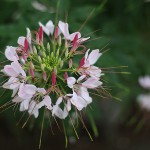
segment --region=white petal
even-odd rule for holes
[[[73,96],[70,100],[73,105],[76,106],[76,107],[80,112],[85,106],[86,108],[87,104],[85,100],[79,96],[78,96],[74,91]]]
[[[85,38],[82,38],[78,39],[78,42],[81,43],[88,40],[89,39],[91,38],[89,37]]]
[[[77,81],[77,83],[83,80],[86,76],[87,75],[83,75],[79,77]]]
[[[53,106],[52,114],[54,117],[54,115],[61,119],[64,119],[63,112],[61,108],[57,105]]]
[[[75,34],[78,34],[78,38],[82,37],[81,36],[81,33],[79,32],[75,32],[71,34],[67,37],[68,40],[73,41],[75,36],[77,35]]]
[[[18,75],[17,71],[16,73],[15,71],[12,67],[11,65],[5,65],[4,67],[4,71],[8,76],[13,77],[17,77]]]
[[[19,36],[17,43],[22,46],[24,47],[25,38],[27,37],[21,36],[20,38]]]
[[[37,88],[37,90],[39,93],[46,94],[46,90],[43,88]]]
[[[35,93],[37,88],[33,85],[27,84],[26,85],[22,84],[21,83],[18,94],[20,98],[21,97],[23,99],[31,99]]]
[[[94,89],[92,88],[97,88],[99,86],[103,84],[101,83],[103,82],[99,81],[99,78],[95,78],[91,77],[89,78],[84,82],[82,84],[84,87]]]
[[[27,100],[23,100],[20,105],[20,111],[23,111],[28,110],[29,106],[30,99],[25,99]]]
[[[62,34],[64,35],[65,39],[68,39],[69,36],[68,23],[65,23],[61,21],[60,20],[58,24],[60,31],[61,29]]]
[[[15,88],[14,87],[13,92],[11,97],[14,97],[18,91],[19,87]]]
[[[99,68],[95,66],[91,66],[85,70],[85,73],[91,76],[92,77],[94,77],[99,78],[102,74],[101,73],[101,69],[99,69]]]
[[[28,113],[32,115],[33,114],[35,118],[37,118],[39,114],[38,108],[36,107],[37,103],[36,102],[32,100],[30,103]]]
[[[46,24],[46,28],[48,29],[50,34],[53,35],[54,31],[54,25],[52,21],[50,19]]]
[[[23,101],[23,99],[22,99],[18,96],[17,96],[11,100],[13,101],[11,102],[19,103]]]
[[[86,88],[82,86],[80,86],[80,87],[77,94],[84,99],[87,103],[88,104],[92,102],[92,99],[89,95],[87,88]]]
[[[16,52],[17,47],[16,49],[16,47],[8,46],[7,47],[5,51],[5,55],[7,59],[11,61],[15,61],[19,60],[19,58]]]
[[[27,32],[27,39],[29,44],[31,44],[31,32],[29,28],[26,28]]]
[[[45,105],[47,109],[52,110],[51,101],[51,100],[50,96],[45,96],[43,100]]]
[[[139,80],[140,85],[144,88],[150,89],[150,76],[146,76],[144,77],[140,77]]]
[[[99,49],[95,49],[97,50],[92,50],[92,51],[89,55],[87,60],[89,61],[90,65],[92,65],[96,63],[96,62],[102,54],[102,53],[99,52]]]
[[[52,36],[54,32],[54,25],[52,21],[50,20],[46,23],[45,27],[40,21],[39,24],[42,28],[45,34],[47,34],[49,37],[50,33]]]
[[[69,88],[73,88],[73,86],[76,82],[76,79],[73,77],[68,77],[67,80],[67,84]]]

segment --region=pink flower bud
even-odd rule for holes
[[[43,78],[45,82],[47,78],[47,76],[46,72],[43,72]]]
[[[43,28],[40,26],[38,31],[39,41],[40,44],[43,43]]]
[[[69,62],[69,68],[71,68],[73,63],[72,59],[70,59]]]
[[[78,38],[78,33],[77,33],[74,38],[73,41],[73,48],[76,48],[78,44],[77,42]]]
[[[30,74],[32,77],[33,79],[35,76],[34,71],[31,67],[30,70]]]
[[[66,71],[64,74],[64,78],[67,82],[68,74]]]
[[[55,86],[56,82],[56,72],[55,69],[52,73],[52,79],[51,77],[52,82],[52,86]]]
[[[85,57],[83,57],[80,61],[79,67],[82,67],[85,63]]]
[[[58,28],[59,30],[58,25],[55,29],[55,39],[59,38],[58,37]]]
[[[24,49],[25,53],[28,53],[28,48],[29,46],[28,41],[25,37],[24,44]]]

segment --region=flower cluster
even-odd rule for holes
[[[19,104],[20,108],[19,107],[20,111],[28,111],[29,115],[34,115],[36,119],[39,115],[39,108],[45,107],[52,115],[57,117],[61,119],[65,119],[74,106],[78,111],[80,111],[93,101],[90,95],[89,90],[94,90],[101,87],[102,83],[100,80],[102,73],[100,68],[94,65],[101,55],[99,49],[91,50],[85,47],[84,42],[88,40],[91,37],[82,38],[80,32],[69,33],[68,24],[61,21],[58,22],[58,25],[54,25],[50,19],[45,26],[40,21],[38,31],[32,31],[32,33],[28,27],[27,30],[27,37],[22,36],[18,38],[17,45],[16,47],[11,46],[7,46],[5,53],[6,58],[11,62],[3,67],[2,72],[9,78],[7,82],[3,84],[3,88],[13,90],[12,99],[13,103]]]
[[[141,107],[147,110],[148,111],[150,111],[150,93],[146,93],[148,94],[141,94],[137,97],[139,98],[137,99]],[[150,76],[146,76],[144,77],[140,77],[139,80],[140,85],[144,88],[148,90],[150,90]]]

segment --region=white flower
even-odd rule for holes
[[[45,27],[40,21],[39,24],[43,29],[43,30],[45,33],[46,34],[49,36],[49,35],[53,35],[54,31],[54,25],[52,21],[50,20],[46,23]]]
[[[52,113],[53,117],[54,115],[61,119],[65,119],[68,115],[68,114],[71,109],[71,104],[69,100],[68,99],[67,104],[64,104],[64,108],[63,111],[60,107],[61,102],[62,104],[63,97],[59,97],[57,101],[56,100],[56,104],[53,106]]]
[[[150,111],[150,94],[143,94],[139,95],[137,99],[141,107],[147,110],[148,111]]]
[[[87,51],[85,55],[83,65],[80,67],[83,68],[78,71],[80,71],[84,74],[89,75],[89,76],[98,78],[102,75],[101,73],[101,69],[97,68],[99,67],[93,66],[97,61],[102,54],[102,53],[99,52],[99,49],[93,50],[92,51],[90,54],[88,54],[90,49],[88,50]]]
[[[21,85],[21,84],[18,78],[12,77],[4,84],[3,83],[3,88],[8,89],[14,90],[13,91],[12,97],[14,97],[18,90],[20,85]]]
[[[52,107],[51,100],[50,96],[46,95],[43,100],[39,103],[37,105],[38,110],[39,109],[44,106],[45,106],[47,109],[52,110]]]
[[[149,89],[150,89],[150,76],[146,76],[144,77],[140,77],[139,80],[140,85],[144,88]]]
[[[32,100],[29,105],[28,112],[30,115],[34,115],[35,118],[37,118],[39,114],[39,111],[38,110],[36,101]]]
[[[19,37],[17,43],[23,47],[25,46],[25,39],[27,39],[28,43],[31,44],[31,32],[29,28],[26,28],[27,32],[27,36],[26,37],[22,36]]]
[[[15,61],[19,60],[19,58],[16,52],[17,47],[7,46],[6,50],[5,51],[5,55],[7,59],[11,61]]]
[[[36,86],[35,86],[31,84],[21,84],[19,89],[18,96],[23,99],[26,100],[27,99],[31,99],[34,95],[35,94],[37,89]]]
[[[16,61],[14,62],[12,62],[11,65],[5,65],[4,68],[3,72],[9,76],[12,77],[16,77],[20,76],[24,78],[26,77],[26,73],[25,72],[22,68],[20,64]]]
[[[61,21],[59,21],[58,25],[61,31],[64,36],[64,38],[68,40],[73,41],[76,34],[78,34],[78,38],[82,37],[81,36],[80,32],[75,32],[71,34],[69,34],[68,23],[65,23]]]
[[[67,80],[68,87],[72,88],[73,92],[73,94],[67,94],[67,96],[71,97],[70,100],[73,105],[76,106],[76,107],[79,111],[86,107],[86,106],[92,102],[92,98],[89,95],[87,88],[89,88],[93,89],[101,85],[101,83],[98,78],[92,78],[92,77],[87,79],[87,80],[82,83],[78,83],[83,80],[86,76],[82,75],[84,76],[79,77],[77,81],[77,84],[74,83],[76,83],[76,79],[73,77],[68,77]]]

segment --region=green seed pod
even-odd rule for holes
[[[46,53],[44,52],[42,52],[43,57],[46,57]]]
[[[40,56],[38,56],[38,60],[41,64],[42,62],[42,60]]]
[[[37,50],[35,46],[33,47],[33,51],[36,55],[37,54]]]
[[[65,56],[67,59],[68,55],[68,47],[65,52]]]
[[[62,68],[64,63],[62,59],[60,62],[60,68]]]
[[[33,63],[31,61],[30,64],[30,68],[34,70],[34,68],[35,68]]]
[[[59,55],[60,50],[58,49],[57,48],[56,56],[60,56]]]
[[[54,53],[52,51],[51,56],[52,59],[54,57]]]
[[[43,64],[41,64],[41,67],[42,71],[45,71],[45,65]]]
[[[50,45],[48,41],[47,45],[47,49],[50,54]]]

